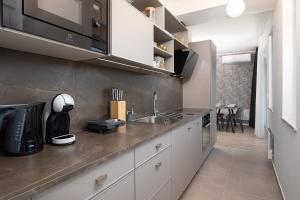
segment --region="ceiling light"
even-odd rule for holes
[[[227,13],[229,16],[235,18],[233,17],[238,17],[242,15],[245,10],[246,6],[244,0],[229,0],[229,2],[226,9]]]

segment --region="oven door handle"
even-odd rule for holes
[[[211,123],[209,123],[205,125],[205,128],[209,128],[211,125]]]

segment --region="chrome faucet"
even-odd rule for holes
[[[156,91],[153,93],[153,116],[157,116],[159,112],[158,109],[158,99]]]

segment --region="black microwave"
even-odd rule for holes
[[[105,54],[108,54],[108,36],[109,0],[0,0],[1,18],[1,26],[12,29],[53,40]]]

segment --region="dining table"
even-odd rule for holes
[[[230,126],[233,133],[235,133],[235,128],[234,128],[236,125],[235,117],[237,113],[240,108],[238,105],[232,104],[228,104],[226,105],[218,105],[217,108],[217,115],[220,116],[220,119],[216,120],[219,122],[217,123],[221,123],[223,129],[224,123],[224,118],[225,118],[227,123],[226,130],[227,132]],[[227,111],[224,111],[225,110]]]

